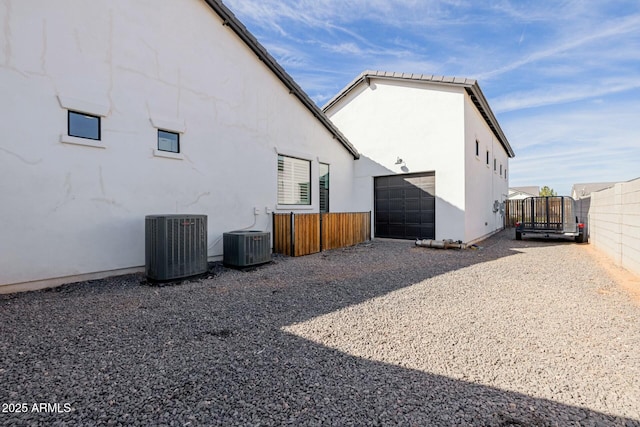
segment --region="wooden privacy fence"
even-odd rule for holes
[[[292,213],[283,214],[273,214],[274,252],[292,256],[301,256],[319,252],[323,250],[332,249],[354,245],[371,239],[371,212],[343,213],[314,213],[296,214]]]

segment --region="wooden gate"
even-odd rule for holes
[[[296,214],[292,213],[286,214],[273,214],[274,252],[292,256],[301,256],[319,252],[328,249],[333,249],[357,244],[371,239],[371,212],[347,213],[316,213]]]

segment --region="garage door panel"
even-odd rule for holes
[[[404,211],[405,205],[404,200],[402,199],[390,199],[388,203],[388,207],[389,211],[401,212]]]
[[[422,189],[415,187],[410,187],[405,189],[404,196],[405,197],[409,199],[418,199],[420,198],[423,191]]]
[[[402,237],[405,233],[405,226],[403,225],[389,225],[388,228],[389,237],[398,238],[402,238]]]
[[[406,239],[427,238],[435,238],[435,171],[417,174],[397,175],[382,177],[376,177],[374,181],[375,207],[375,232],[378,237],[386,237]]]
[[[388,195],[389,199],[394,200],[398,200],[398,199],[402,200],[404,197],[404,192],[402,188],[390,188],[388,191]]]
[[[422,218],[420,212],[416,211],[417,212],[405,212],[405,224],[410,225],[420,225],[422,222]]]
[[[420,214],[420,223],[423,224],[434,224],[435,222],[435,211],[421,211]]]
[[[420,211],[421,209],[421,203],[419,199],[409,199],[405,200],[405,210],[410,211]]]
[[[422,197],[420,201],[420,209],[423,210],[435,210],[435,197]]]
[[[376,188],[384,189],[389,187],[391,181],[390,178],[392,177],[376,177],[375,180]]]
[[[379,199],[375,201],[375,212],[388,212],[390,208],[389,205],[389,201],[388,199],[382,200]]]

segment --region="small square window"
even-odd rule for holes
[[[68,110],[68,135],[70,136],[95,140],[101,140],[100,117],[77,112]]]
[[[162,130],[158,130],[158,150],[176,153],[180,153],[179,144],[179,134],[174,132],[170,132]]]

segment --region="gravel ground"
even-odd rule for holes
[[[588,246],[556,241],[515,241],[510,230],[482,242],[483,249],[462,251],[415,248],[413,242],[381,240],[300,258],[274,257],[274,263],[247,271],[235,271],[215,264],[210,277],[168,286],[148,286],[139,274],[62,286],[52,290],[0,296],[0,425],[363,425],[610,426],[640,426],[640,305],[594,259]]]

